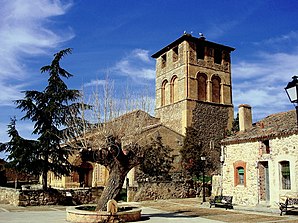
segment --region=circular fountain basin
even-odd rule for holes
[[[141,219],[141,209],[137,207],[121,206],[120,205],[118,209],[119,211],[112,215],[112,214],[105,211],[92,211],[92,209],[95,210],[96,205],[82,205],[78,206],[68,207],[66,210],[67,215],[66,218],[67,221],[77,223],[97,223],[99,222],[111,220],[119,218],[125,221],[126,222],[130,222],[137,221]]]

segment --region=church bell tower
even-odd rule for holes
[[[185,128],[192,125],[193,119],[193,112],[196,107],[200,106],[207,110],[201,113],[208,113],[208,109],[213,108],[213,109],[222,108],[228,113],[228,119],[224,128],[231,129],[233,118],[232,89],[231,74],[231,62],[230,55],[234,48],[216,43],[207,41],[203,35],[196,37],[186,33],[151,56],[156,59],[156,97],[155,116],[160,119],[163,124],[168,127],[181,134],[185,135]]]

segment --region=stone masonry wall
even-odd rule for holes
[[[269,205],[274,206],[285,196],[291,196],[298,197],[298,151],[297,149],[298,135],[291,135],[293,136],[282,137],[269,140],[270,148],[270,154],[260,154],[260,142],[250,142],[238,144],[227,145],[225,151],[226,154],[225,161],[223,168],[223,194],[233,196],[233,201],[235,204],[256,206],[260,201],[259,189],[260,182],[258,182],[259,177],[258,162],[268,162],[269,176],[269,192],[270,198]],[[242,185],[234,186],[234,169],[233,164],[239,161],[246,162],[246,186]],[[290,169],[291,189],[285,190],[281,188],[280,171],[280,161],[290,161]]]
[[[259,152],[258,148],[259,144],[258,142],[254,142],[250,143],[246,143],[240,146],[236,145],[227,146],[226,151],[226,155],[225,162],[223,168],[223,194],[226,195],[233,196],[233,203],[237,204],[246,205],[253,205],[257,204],[258,200],[257,173],[256,162]],[[234,168],[233,164],[238,161],[242,161],[246,162],[246,186],[240,185],[234,186]]]
[[[132,198],[131,199],[131,201],[153,200],[160,199],[184,198],[195,197],[196,195],[196,191],[191,183],[192,182],[177,182],[171,181],[173,182],[145,182],[139,183],[139,184],[137,188],[131,188],[130,187],[128,195],[129,193],[128,199]]]
[[[220,161],[219,159],[220,155],[220,142],[224,137],[226,135],[229,123],[229,112],[232,107],[222,105],[214,104],[203,103],[197,102],[194,111],[193,109],[192,127],[197,130],[197,138],[198,142],[201,142],[203,146],[203,150],[206,151],[206,156],[208,156],[208,159],[212,161],[214,165],[212,166],[217,167]]]
[[[17,206],[29,206],[52,205],[63,205],[80,204],[95,203],[98,197],[101,195],[103,188],[89,189],[63,190],[49,189],[48,191],[38,190],[23,190],[0,187],[0,203],[11,204]]]
[[[11,204],[16,206],[18,205],[19,191],[18,189],[8,188],[4,187],[0,187],[0,203],[3,204]]]
[[[184,129],[182,129],[182,123],[183,115],[182,111],[184,110],[185,104],[187,102],[183,101],[181,102],[179,102],[165,106],[161,108],[155,110],[156,114],[157,117],[160,118],[161,122],[162,123],[166,126],[183,135]]]

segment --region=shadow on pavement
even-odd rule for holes
[[[145,221],[150,219],[151,218],[185,218],[194,218],[199,216],[197,215],[191,214],[185,215],[185,213],[192,213],[188,211],[178,211],[176,212],[162,213],[146,214],[142,214],[141,219],[141,221]]]

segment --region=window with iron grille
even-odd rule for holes
[[[289,161],[284,161],[280,162],[280,169],[281,181],[281,185],[282,189],[289,190],[291,189],[291,185],[290,172],[290,165]]]

